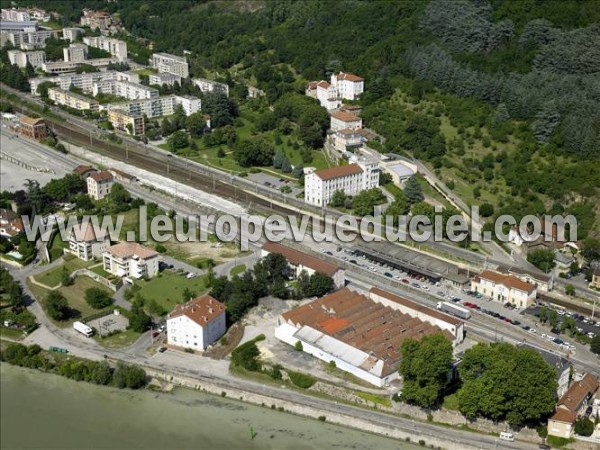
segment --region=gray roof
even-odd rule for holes
[[[573,262],[573,257],[568,255],[561,252],[556,252],[554,255],[554,260],[560,263],[565,265],[570,264]]]
[[[415,171],[406,165],[401,162],[396,163],[387,165],[387,169],[391,170],[397,174],[400,178],[403,178],[410,177],[415,174]]]

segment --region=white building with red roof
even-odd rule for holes
[[[75,225],[71,232],[69,242],[69,249],[72,254],[85,261],[88,261],[94,258],[101,258],[103,253],[109,249],[110,245],[110,239],[103,229],[95,229],[92,223],[88,222]]]
[[[471,290],[490,297],[494,300],[504,303],[511,303],[515,305],[519,308],[526,308],[532,304],[535,300],[537,295],[537,289],[535,285],[524,281],[514,276],[491,271],[485,270],[471,280]]]
[[[340,72],[341,73],[331,75],[331,84],[335,89],[338,97],[342,99],[353,100],[357,100],[364,91],[364,79],[354,74],[350,73]]]
[[[123,242],[118,244],[111,246],[103,253],[103,262],[104,270],[116,276],[140,279],[145,278],[151,278],[158,274],[160,255],[154,250],[133,242]]]
[[[114,177],[110,172],[106,171],[100,171],[102,172],[91,173],[87,178],[87,187],[88,195],[92,198],[96,200],[101,200],[109,194],[113,184],[114,184]]]
[[[330,127],[332,131],[337,132],[341,130],[360,130],[362,127],[362,119],[359,117],[351,113],[343,111],[333,111],[330,116]]]
[[[226,331],[226,308],[224,304],[218,301],[209,295],[204,296],[192,299],[187,303],[177,305],[167,318],[167,341],[169,345],[196,350],[204,350],[223,336]]]
[[[24,226],[21,218],[15,213],[11,210],[3,208],[0,208],[0,236],[2,236],[10,239],[16,236],[24,231]]]

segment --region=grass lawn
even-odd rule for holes
[[[445,396],[444,398],[442,406],[442,407],[450,410],[454,410],[458,411],[458,399],[456,393],[455,393]]]
[[[108,278],[112,276],[110,273],[105,270],[104,270],[102,265],[98,265],[94,267],[89,269],[91,271],[105,278]]]
[[[153,299],[167,311],[171,311],[175,305],[184,302],[182,295],[186,288],[192,291],[197,296],[204,294],[207,290],[205,277],[197,277],[188,279],[183,276],[171,271],[165,271],[150,280],[141,280],[134,282],[141,288],[138,292],[144,299]]]
[[[62,256],[64,252],[62,251],[66,248],[69,248],[69,243],[62,241],[60,234],[57,232],[54,236],[48,248],[50,255],[50,261],[54,261]]]
[[[355,391],[355,394],[362,399],[368,401],[387,407],[391,407],[391,401],[388,397],[381,395],[363,392],[359,391]]]
[[[93,261],[84,261],[71,255],[67,255],[64,262],[55,268],[35,276],[36,281],[44,284],[49,287],[54,287],[60,284],[62,279],[63,268],[66,267],[69,272],[70,273],[78,269],[88,267],[96,263]]]
[[[232,276],[237,275],[242,273],[246,270],[246,266],[245,264],[241,264],[234,267],[230,270],[230,275]]]
[[[6,338],[14,340],[21,340],[24,336],[24,331],[20,329],[10,328],[2,326],[0,326],[0,338]]]
[[[157,73],[157,70],[150,68],[143,68],[145,69],[140,69],[133,72],[137,73],[139,75],[148,76]]]
[[[124,330],[119,333],[106,338],[102,338],[98,335],[94,336],[95,341],[104,347],[109,348],[120,348],[127,347],[133,344],[142,334],[131,330]]]

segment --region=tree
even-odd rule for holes
[[[389,183],[392,183],[393,181],[392,175],[387,172],[383,171],[381,171],[379,175],[379,184],[380,186],[384,186]]]
[[[47,295],[45,299],[46,308],[49,315],[52,319],[59,321],[65,320],[69,317],[70,309],[68,303],[66,299],[60,292],[56,290],[51,290]]]
[[[226,93],[216,92],[211,93],[205,93],[202,97],[202,107],[203,113],[211,116],[211,124],[213,128],[217,128],[233,124],[233,118],[239,114],[237,106],[233,100],[227,97]]]
[[[542,307],[539,311],[539,319],[541,323],[545,323],[548,319],[548,310],[546,307]]]
[[[538,249],[540,250],[535,250],[527,254],[527,260],[541,270],[547,273],[555,266],[554,259],[554,254],[552,250],[546,249]]]
[[[587,238],[583,240],[583,245],[581,251],[582,255],[587,259],[591,261],[592,260],[600,259],[600,239],[596,239],[591,237],[587,237]]]
[[[585,416],[581,416],[575,421],[574,428],[575,433],[579,435],[588,437],[592,435],[595,427],[594,422]]]
[[[100,309],[105,308],[109,306],[113,303],[113,299],[105,290],[100,288],[93,287],[85,290],[85,300],[92,308],[96,309]]]
[[[418,180],[414,174],[407,181],[404,189],[404,193],[407,199],[411,205],[420,202],[424,200],[424,197],[421,186]]]
[[[336,190],[332,195],[330,202],[330,206],[334,207],[335,208],[339,208],[344,207],[345,203],[347,197],[343,190]]]
[[[537,422],[547,417],[554,411],[557,385],[554,368],[547,363],[535,350],[516,347],[506,343],[495,343],[491,344],[479,343],[465,352],[465,356],[459,368],[459,373],[463,383],[457,394],[460,411],[470,419],[482,416],[495,421],[507,420],[509,424],[515,426],[531,422]]]
[[[61,271],[61,285],[64,286],[69,286],[73,284],[73,281],[70,275],[71,275],[69,271],[66,266],[63,266],[62,270]]]
[[[131,201],[131,196],[129,192],[119,183],[114,183],[111,188],[111,190],[107,197],[107,204],[109,205],[109,209],[112,213],[116,213],[128,210],[129,208],[129,204]]]
[[[334,281],[331,277],[320,272],[316,272],[311,275],[310,280],[310,296],[315,296],[319,297],[324,295],[330,292],[334,289]]]
[[[402,342],[400,349],[402,356],[399,372],[403,379],[404,385],[401,396],[404,401],[424,407],[431,408],[438,402],[446,386],[452,362],[452,344],[443,334],[434,334],[423,337],[420,341],[413,339],[407,339]]]
[[[196,293],[189,288],[187,287],[183,290],[182,295],[183,304],[189,301],[195,297],[196,295]]]
[[[275,154],[274,147],[264,139],[261,136],[239,141],[234,148],[234,158],[239,165],[243,167],[262,166],[269,166],[273,164],[273,158]]]
[[[371,189],[362,191],[357,194],[353,199],[352,205],[353,205],[354,214],[361,216],[374,215],[374,207],[385,202],[385,197],[379,188],[373,188]]]
[[[480,213],[482,217],[489,217],[493,216],[494,212],[494,206],[489,203],[483,203],[480,207]]]
[[[142,333],[148,330],[152,326],[152,321],[151,317],[147,315],[144,311],[144,299],[138,296],[132,303],[131,313],[129,319],[129,328],[138,333]]]
[[[600,354],[600,334],[596,334],[592,339],[590,344],[590,348],[592,352],[596,354]]]
[[[121,362],[120,361],[113,375],[113,382],[115,386],[122,389],[126,387],[132,389],[138,389],[142,387],[146,384],[146,375],[144,370],[139,367],[131,365],[127,365]]]
[[[575,287],[571,284],[567,284],[565,287],[565,291],[566,295],[571,296],[575,296],[576,292]]]
[[[206,125],[206,120],[202,112],[197,112],[188,116],[185,121],[186,128],[192,138],[197,138],[203,136]]]
[[[112,371],[109,365],[105,360],[101,362],[95,363],[90,373],[90,381],[95,384],[102,385],[108,385],[112,380]]]
[[[295,343],[294,347],[296,351],[303,351],[303,345],[301,341],[299,340]]]
[[[187,147],[189,142],[188,135],[185,131],[181,130],[180,131],[176,131],[170,135],[167,139],[167,144],[169,148],[172,152],[176,152],[177,150],[182,149]]]
[[[556,310],[551,310],[549,314],[549,323],[553,330],[557,325],[558,323],[558,314]]]

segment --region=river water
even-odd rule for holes
[[[418,447],[398,441],[264,408],[185,389],[177,389],[171,393],[158,393],[150,391],[129,391],[97,386],[2,363],[0,367],[0,415],[1,423],[0,446],[3,450],[20,448],[59,449],[194,449],[347,449],[373,450],[394,449],[412,450]],[[255,438],[250,440],[250,425],[256,433]]]

